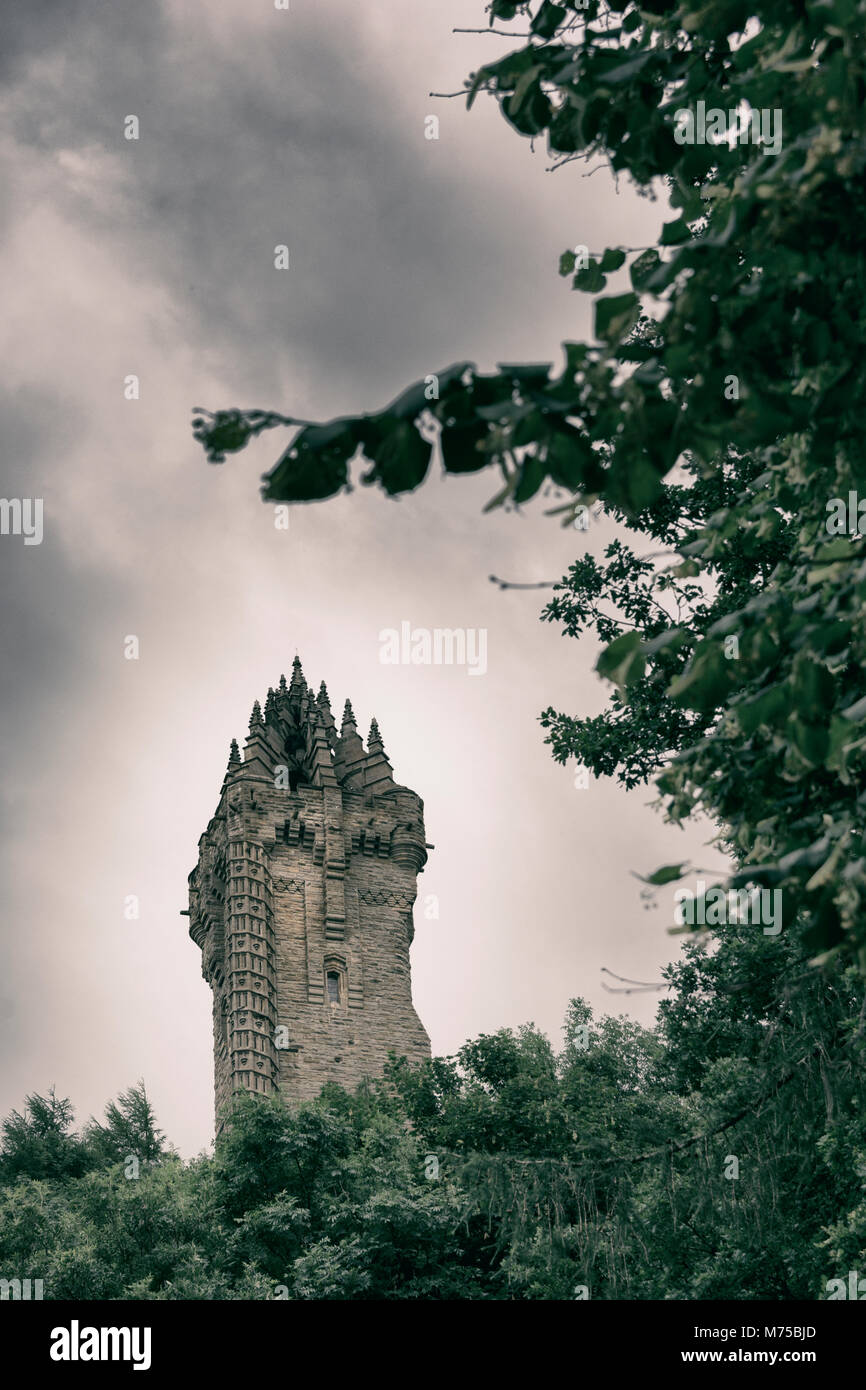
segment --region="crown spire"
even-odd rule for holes
[[[305,692],[307,688],[307,684],[303,674],[300,658],[296,655],[293,662],[292,675],[289,688],[290,692],[297,692],[301,693]]]

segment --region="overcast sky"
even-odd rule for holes
[[[276,432],[221,467],[208,466],[188,429],[191,407],[261,406],[313,418],[382,406],[410,382],[455,361],[559,360],[560,341],[589,334],[588,302],[556,274],[560,251],[574,245],[642,244],[653,238],[665,209],[579,164],[550,174],[550,157],[511,130],[493,105],[429,98],[461,87],[468,72],[515,44],[451,29],[486,24],[482,0],[293,0],[287,13],[268,0],[0,0],[0,174],[3,496],[44,498],[43,544],[0,536],[3,934],[0,949],[0,1114],[52,1085],[72,1098],[80,1121],[143,1076],[165,1130],[187,1155],[210,1143],[213,1119],[210,998],[182,912],[200,835],[215,808],[231,737],[244,738],[251,706],[300,654],[308,681],[326,680],[337,713],[349,695],[364,735],[375,714],[398,781],[423,796],[432,853],[418,892],[439,898],[438,921],[416,909],[413,995],[436,1052],[447,1054],[478,1033],[533,1021],[556,1041],[570,997],[650,1022],[658,996],[608,996],[601,968],[652,981],[678,948],[664,909],[645,911],[632,873],[692,855],[705,864],[704,835],[667,828],[650,805],[652,789],[574,788],[574,771],[554,765],[536,717],[549,704],[575,714],[599,712],[607,695],[592,669],[598,651],[539,621],[545,591],[499,592],[489,574],[524,582],[556,579],[587,545],[598,554],[612,531],[565,532],[536,506],[523,515],[481,514],[495,478],[435,479],[397,503],[372,490],[292,511],[287,533],[259,498],[259,479],[287,442]],[[379,632],[400,625],[488,630],[488,670],[382,665]],[[274,269],[275,245],[290,247],[290,270]],[[139,895],[140,920],[124,920],[124,900]],[[439,141],[424,139],[427,115],[440,117]],[[140,400],[123,398],[128,375],[140,378]],[[140,139],[124,139],[126,116],[139,117]],[[139,637],[140,659],[123,658],[127,636]]]

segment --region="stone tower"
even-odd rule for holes
[[[409,957],[417,876],[427,860],[422,801],[416,793],[396,784],[375,719],[365,749],[348,700],[338,736],[324,683],[314,698],[296,657],[291,682],[269,690],[264,710],[254,703],[243,759],[234,740],[217,808],[199,843],[199,862],[190,876],[189,933],[202,951],[202,971],[213,992],[216,1111],[218,1128],[233,1091],[281,1094],[289,1104],[313,1098],[328,1079],[352,1088],[366,1076],[380,1075],[390,1050],[416,1063],[430,1056],[429,1040],[412,1004]]]

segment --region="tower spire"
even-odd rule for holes
[[[337,735],[335,721],[331,709],[330,701],[325,683],[322,680],[317,697],[317,706],[324,728],[329,748],[333,749],[337,740]]]
[[[303,695],[307,689],[307,684],[303,674],[300,658],[296,655],[293,662],[292,674],[289,689],[290,695]]]
[[[364,766],[366,759],[363,743],[359,735],[351,702],[347,699],[345,703],[340,735],[336,742],[334,752],[334,767],[338,780],[354,788],[360,789],[364,784]]]
[[[237,773],[242,767],[242,762],[239,747],[236,740],[232,739],[230,745],[230,752],[221,790],[221,795],[226,789],[228,785],[234,778]]]
[[[365,787],[377,794],[394,789],[393,770],[386,754],[377,721],[374,716],[371,723],[367,744],[367,753],[365,769]]]

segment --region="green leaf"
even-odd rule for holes
[[[723,704],[734,682],[732,669],[737,663],[725,658],[720,642],[706,640],[699,644],[686,670],[671,683],[667,693],[674,702],[703,713],[711,713]]]
[[[365,454],[375,465],[361,480],[367,485],[378,481],[390,496],[412,490],[422,482],[428,470],[433,445],[421,436],[410,421],[401,421],[395,425],[381,419],[362,428],[362,441]]]
[[[550,433],[547,445],[547,468],[552,481],[559,486],[574,491],[597,492],[604,483],[604,473],[600,456],[592,448],[588,439],[572,426],[566,425]]]
[[[595,336],[610,343],[619,342],[637,321],[640,307],[638,296],[632,291],[624,294],[602,298],[595,303]]]
[[[573,288],[590,293],[596,293],[605,288],[607,279],[601,271],[600,263],[596,260],[591,258],[588,266],[582,268],[573,279]]]
[[[550,0],[545,0],[530,24],[530,31],[539,37],[544,39],[552,37],[566,16],[567,11],[565,6],[554,3]]]
[[[794,668],[793,692],[799,710],[809,722],[823,722],[824,713],[835,703],[835,682],[827,667],[821,663],[810,659],[799,653]]]
[[[850,560],[857,552],[852,549],[852,540],[843,536],[839,536],[828,542],[821,545],[816,552],[815,558],[816,562],[833,562],[839,560]]]
[[[615,467],[610,470],[607,481],[606,491],[611,502],[622,507],[632,515],[637,515],[657,499],[662,489],[662,481],[657,470],[645,454],[635,454],[625,461],[618,459]]]
[[[514,503],[520,504],[528,500],[537,493],[547,475],[547,470],[544,461],[537,456],[531,456],[522,461],[519,478],[513,494]]]
[[[552,364],[548,362],[538,362],[534,363],[498,363],[497,367],[502,376],[510,381],[519,384],[531,383],[538,384],[546,382],[549,376]]]
[[[762,725],[773,726],[784,721],[788,715],[790,707],[790,698],[787,686],[780,682],[770,687],[755,697],[735,704],[733,709],[741,729],[748,738]]]
[[[689,866],[688,861],[682,863],[663,866],[647,877],[638,876],[643,882],[653,886],[661,886],[680,879]]]
[[[277,502],[291,502],[321,500],[332,496],[348,484],[348,462],[356,451],[359,431],[344,421],[335,421],[323,426],[309,426],[300,431],[265,479],[262,494],[265,500]]]
[[[552,112],[550,103],[540,86],[539,77],[543,70],[542,65],[534,65],[521,75],[511,96],[503,105],[503,112],[508,120],[524,135],[537,135],[546,127]]]
[[[642,677],[645,667],[645,656],[640,649],[641,643],[640,635],[634,630],[619,635],[600,655],[595,668],[602,677],[624,688]]]
[[[653,245],[636,257],[628,268],[628,272],[631,276],[631,283],[635,289],[644,289],[649,278],[660,264],[659,254]]]
[[[826,758],[829,750],[829,729],[824,725],[809,723],[795,718],[791,720],[791,733],[794,744],[803,757],[814,766],[820,766]]]
[[[832,882],[836,874],[838,864],[845,848],[845,838],[840,838],[832,851],[823,864],[818,868],[805,885],[806,892],[812,892]]]
[[[690,240],[690,232],[687,221],[682,217],[663,225],[661,237],[661,245],[666,246],[674,245]]]
[[[489,436],[489,428],[484,422],[473,422],[443,427],[440,434],[440,448],[444,467],[447,472],[457,474],[475,472],[486,466],[489,461],[487,455],[479,448]]]
[[[431,402],[426,397],[427,386],[426,382],[422,380],[409,387],[403,392],[387,407],[384,413],[399,419],[414,420],[421,412],[429,407]]]
[[[676,627],[665,630],[652,639],[643,642],[642,649],[648,657],[668,648],[678,649],[690,640],[688,630],[682,627]]]
[[[605,84],[612,83],[616,85],[627,81],[641,72],[650,63],[655,60],[655,53],[649,49],[644,49],[634,57],[615,65],[601,75],[600,80]]]
[[[548,138],[551,150],[563,153],[576,153],[583,149],[587,141],[584,133],[583,118],[586,107],[586,102],[572,90],[569,94],[569,98],[554,114],[548,127]]]

